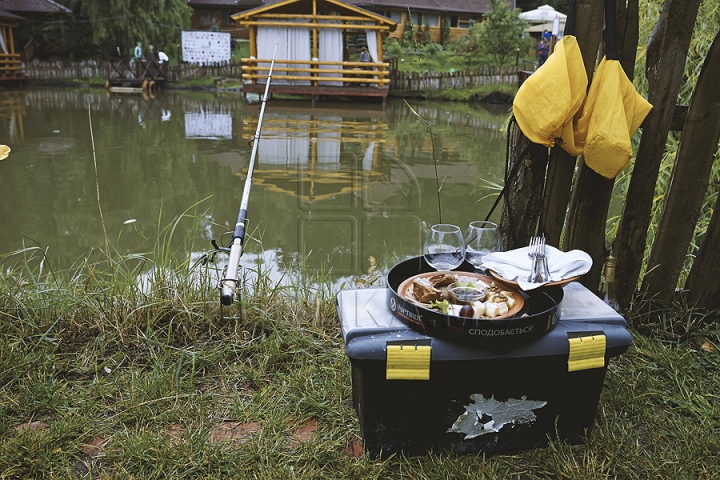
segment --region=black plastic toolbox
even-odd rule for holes
[[[519,345],[465,345],[429,336],[399,321],[388,308],[388,287],[340,291],[336,300],[344,340],[352,371],[353,403],[358,415],[365,449],[372,456],[385,456],[400,452],[409,455],[448,451],[459,453],[510,453],[546,444],[549,438],[558,438],[573,443],[579,443],[592,427],[609,359],[625,353],[632,340],[624,319],[578,282],[565,285],[557,323],[549,332],[532,342]]]

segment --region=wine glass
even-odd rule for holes
[[[474,221],[469,224],[465,233],[466,250],[465,251],[465,259],[472,264],[476,271],[481,271],[482,260],[484,256],[492,252],[502,251],[503,247],[497,224],[487,221]]]
[[[437,271],[448,271],[458,267],[463,263],[465,252],[465,243],[461,229],[457,226],[449,224],[437,224],[432,226],[427,236],[424,246],[424,257],[427,263]]]

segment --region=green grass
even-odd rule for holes
[[[200,217],[188,213],[157,232],[159,242],[149,243],[148,253],[124,256],[108,241],[110,251],[88,256],[67,272],[57,272],[37,248],[1,255],[0,294],[0,478],[330,478],[454,478],[711,479],[720,476],[720,418],[717,414],[720,386],[719,332],[716,324],[696,325],[684,332],[684,342],[674,341],[677,317],[654,326],[655,338],[649,339],[633,330],[635,342],[626,354],[611,360],[592,435],[578,447],[552,441],[547,448],[485,458],[481,455],[430,455],[408,459],[400,455],[384,460],[349,455],[347,447],[361,440],[358,419],[352,407],[350,368],[342,342],[331,292],[327,288],[311,289],[308,282],[292,287],[276,285],[260,270],[258,280],[244,285],[241,308],[220,311],[216,283],[204,280],[213,265],[192,264],[178,252],[192,246]],[[143,272],[153,281],[143,290],[135,280]],[[45,429],[17,431],[16,427],[31,422]],[[101,449],[89,449],[90,442],[101,445]]]
[[[239,41],[234,44],[234,47],[231,52],[231,61],[236,62],[240,62],[242,58],[248,58],[250,55],[250,45],[249,41]]]
[[[509,104],[517,91],[517,85],[501,84],[485,84],[467,88],[462,88],[447,90],[430,91],[426,95],[428,99],[446,101],[465,102],[481,100],[491,94],[499,93],[505,95],[508,99]]]

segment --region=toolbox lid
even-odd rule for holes
[[[622,354],[633,341],[626,327],[626,320],[581,284],[573,282],[564,286],[565,294],[561,304],[560,319],[555,328],[532,343],[499,350],[462,345],[431,337],[412,329],[397,319],[387,307],[387,288],[375,288],[341,291],[336,298],[338,313],[347,354],[351,359],[364,360],[385,360],[388,344],[426,345],[432,344],[432,361],[485,359],[503,357],[531,357],[570,354],[572,348],[586,348],[575,346],[569,339],[590,339],[603,337],[605,355],[610,357]]]

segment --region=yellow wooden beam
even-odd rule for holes
[[[370,30],[389,31],[390,27],[387,25],[369,25],[347,24],[329,24],[299,23],[262,21],[240,21],[239,25],[247,27],[256,26],[269,26],[289,28],[310,28],[314,27],[321,28],[339,29],[346,30]]]
[[[391,81],[385,78],[374,79],[372,78],[352,78],[330,77],[295,76],[287,75],[277,75],[273,74],[273,80],[288,80],[311,81],[332,81],[348,83],[387,84]],[[243,74],[241,78],[250,79],[265,79],[268,77],[261,75],[247,74]],[[373,72],[374,76],[379,72]],[[368,72],[364,72],[363,73],[368,74]]]
[[[354,69],[350,70],[346,69],[329,69],[307,68],[279,68],[276,64],[273,71],[273,78],[276,78],[276,73],[280,72],[327,74],[361,75],[385,76],[389,76],[389,71],[376,70]],[[254,72],[261,78],[268,76],[261,72],[267,71],[267,69],[243,66],[242,69],[245,72]],[[315,78],[314,76],[306,78]],[[336,79],[340,77],[332,77]]]
[[[278,63],[292,65],[296,64],[303,65],[333,65],[351,67],[364,67],[385,68],[389,67],[389,63],[385,62],[366,62],[334,61],[312,60],[298,60],[276,59],[276,64]],[[244,64],[253,64],[266,63],[266,65],[261,67],[266,71],[267,71],[272,60],[268,59],[242,58],[241,61]]]
[[[269,13],[264,14],[254,15],[253,18],[272,19],[303,19],[326,20],[333,20],[366,22],[370,21],[367,17],[340,15],[325,15],[303,14],[291,14]],[[386,21],[381,23],[387,23]]]

